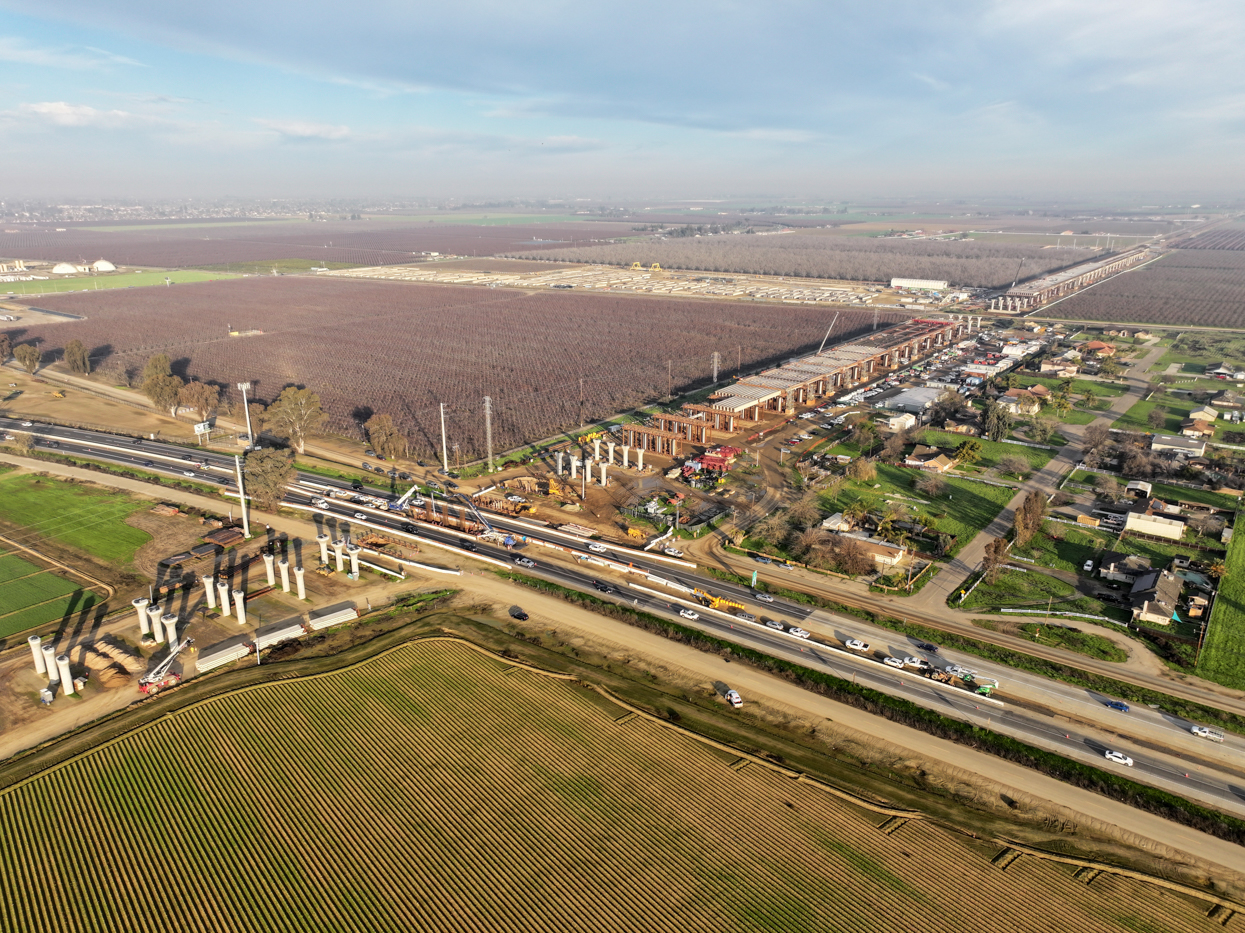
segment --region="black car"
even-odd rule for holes
[[[937,653],[939,651],[939,647],[927,642],[917,642],[916,647],[921,650],[933,653]]]
[[[412,481],[413,479],[412,475],[406,472],[400,472],[397,474],[397,478],[404,481]]]
[[[459,488],[458,484],[450,480],[446,480],[445,484],[446,488],[451,490],[455,490]]]
[[[351,488],[357,491],[364,489],[363,484],[360,480],[356,479],[351,481]]]
[[[136,446],[143,444],[143,438],[135,438],[133,441],[133,445]]]
[[[403,522],[400,527],[402,531],[412,534],[416,533],[416,526],[408,522]]]
[[[527,613],[517,606],[512,606],[509,610],[509,615],[513,618],[519,621],[526,621],[529,617]]]
[[[593,580],[593,585],[596,590],[602,593],[608,594],[613,592],[613,587],[610,585],[601,581]]]
[[[478,552],[478,546],[473,540],[459,538],[458,545],[462,549],[474,552]]]

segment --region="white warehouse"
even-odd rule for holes
[[[904,278],[892,278],[889,286],[894,289],[901,288],[920,290],[943,291],[947,289],[949,284],[947,281]]]

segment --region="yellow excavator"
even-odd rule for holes
[[[698,589],[693,589],[693,594],[701,604],[711,608],[720,610],[735,609],[741,610],[746,609],[742,603]]]

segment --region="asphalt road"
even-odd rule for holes
[[[485,515],[496,530],[527,538],[515,551],[482,539],[474,542],[475,552],[461,549],[462,534],[419,523],[414,534],[401,530],[409,517],[330,497],[320,509],[311,504],[326,486],[349,490],[351,484],[301,472],[286,501],[318,514],[326,529],[341,536],[360,524],[451,548],[465,559],[477,555],[512,565],[517,553],[535,561],[536,567],[523,571],[585,592],[597,592],[596,582],[612,590],[600,595],[698,628],[710,634],[908,700],[951,717],[986,727],[1028,743],[1245,816],[1245,740],[1230,735],[1222,745],[1192,736],[1189,722],[1156,710],[1135,707],[1126,714],[1107,708],[1105,696],[952,652],[918,651],[915,640],[858,620],[782,601],[760,602],[748,588],[698,576],[688,567],[634,549],[609,546],[605,555],[589,554],[574,538],[502,515]],[[55,440],[61,452],[137,467],[161,474],[215,483],[235,493],[233,457],[160,443],[50,425],[26,425],[0,417],[0,430],[26,430],[36,435],[41,448]],[[583,559],[610,558],[686,588],[700,587],[743,603],[751,613],[811,630],[814,636],[807,640],[697,607],[699,618],[693,621],[677,616],[689,594],[627,574],[627,580],[661,593],[644,592],[618,580],[607,568],[575,562],[575,552]],[[934,663],[956,663],[1003,684],[993,703],[962,688],[939,685],[913,671],[888,668],[879,661],[885,655],[922,657]],[[841,642],[856,637],[874,646],[865,657],[846,651]],[[1105,760],[1106,750],[1121,751],[1133,760],[1131,768]],[[391,490],[371,488],[363,492],[392,499]],[[547,551],[541,542],[567,550]]]

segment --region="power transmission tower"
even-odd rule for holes
[[[494,467],[493,456],[493,445],[491,419],[492,414],[491,405],[491,397],[484,397],[484,407],[486,434],[487,466],[489,473],[493,472]]]
[[[720,352],[715,351],[712,356],[712,381],[715,385],[718,381],[720,361]]]
[[[445,424],[445,407],[444,403],[440,403],[441,438],[443,470],[447,473],[449,472],[448,463],[448,455]]]
[[[742,352],[742,347],[737,345],[737,375],[741,372]]]

